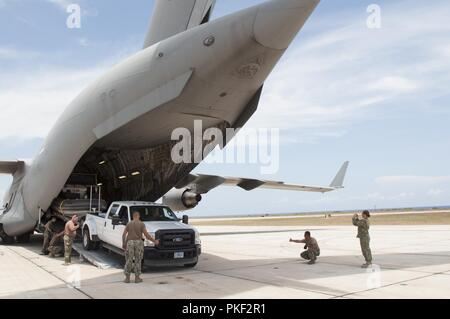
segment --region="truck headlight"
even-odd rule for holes
[[[144,242],[144,246],[147,247],[155,247],[155,244],[151,241],[146,239]],[[155,233],[148,233],[154,238],[155,238]]]
[[[200,233],[196,230],[195,231],[195,243],[196,245],[200,245],[201,243]]]
[[[144,245],[146,247],[155,247],[155,244],[151,241],[149,240],[145,240]]]

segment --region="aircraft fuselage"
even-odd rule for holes
[[[95,173],[104,186],[105,197],[111,200],[146,200],[153,201],[161,197],[194,168],[196,164],[174,164],[170,157],[172,130],[181,127],[193,130],[195,120],[203,120],[203,128],[218,127],[222,129],[246,122],[251,114],[246,111],[252,98],[257,94],[276,64],[317,4],[317,0],[278,0],[256,6],[191,29],[142,50],[115,66],[99,79],[85,89],[65,110],[47,137],[41,150],[35,159],[16,174],[12,191],[16,196],[9,213],[1,216],[4,231],[11,236],[21,234],[34,228],[39,217],[39,212],[47,210],[58,195],[72,173]],[[119,179],[120,176],[128,176],[138,170],[140,175],[134,178]]]

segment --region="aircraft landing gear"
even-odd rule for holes
[[[15,243],[15,238],[13,237],[9,237],[11,236],[3,235],[5,236],[1,236],[1,239],[3,244],[10,245]]]
[[[21,244],[25,244],[30,242],[31,233],[27,233],[19,236],[17,236],[17,242]]]

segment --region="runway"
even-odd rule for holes
[[[240,226],[203,226],[198,228],[203,235],[203,254],[196,269],[173,268],[169,269],[147,269],[143,276],[144,284],[123,284],[122,270],[116,267],[102,270],[88,263],[77,261],[71,268],[63,267],[61,258],[51,259],[39,255],[41,236],[34,236],[32,243],[25,246],[0,246],[0,298],[131,298],[135,299],[150,298],[176,299],[185,298],[298,298],[302,299],[315,298],[319,299],[342,298],[450,298],[450,226],[374,226],[371,230],[375,266],[370,270],[361,269],[362,260],[355,227],[339,226],[330,227],[318,226],[309,229],[320,244],[322,254],[316,265],[308,265],[298,258],[303,246],[287,242],[292,237],[299,238],[307,228],[299,226],[264,226],[260,227]],[[123,263],[119,256],[111,256],[119,265]]]

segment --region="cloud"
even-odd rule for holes
[[[55,5],[65,12],[66,12],[67,9],[69,5],[73,3],[72,1],[68,0],[45,0],[48,2]]]
[[[1,47],[0,45],[0,60],[21,60],[23,63],[23,60],[27,60],[35,58],[40,56],[39,52],[31,51],[19,50],[13,47],[5,46]]]
[[[364,18],[361,12],[353,11],[349,13],[333,12],[333,17],[315,15],[305,29],[311,24],[315,30],[322,30],[311,35],[301,33],[295,46],[289,49],[287,54],[266,83],[259,110],[247,125],[254,127],[278,127],[288,131],[289,136],[288,141],[311,142],[324,138],[338,138],[346,135],[347,127],[354,123],[363,121],[368,118],[383,117],[396,111],[393,105],[400,107],[407,105],[411,108],[419,107],[418,101],[425,103],[448,93],[448,87],[442,83],[450,83],[450,73],[448,37],[450,26],[448,22],[450,7],[446,1],[435,1],[428,3],[425,15],[422,2],[416,1],[402,1],[401,5],[393,3],[383,5],[383,28],[375,30],[366,28]],[[438,107],[429,102],[430,108]]]
[[[60,9],[67,14],[67,10],[70,5],[75,4],[80,5],[83,16],[95,17],[98,16],[98,12],[95,9],[91,8],[86,8],[87,5],[85,4],[83,0],[71,1],[73,0],[44,0],[54,5]]]
[[[88,39],[84,37],[81,37],[77,39],[77,42],[80,46],[85,47],[89,46],[90,44]]]
[[[369,86],[370,88],[374,90],[387,91],[391,91],[401,93],[405,92],[406,93],[415,91],[420,85],[411,80],[405,78],[392,76],[388,76],[381,79]]]
[[[7,138],[20,138],[24,139],[28,138],[45,137],[58,117],[69,103],[79,94],[86,85],[94,80],[104,69],[99,66],[94,68],[82,69],[47,68],[36,70],[19,72],[15,71],[9,73],[4,71],[0,80],[0,121],[2,125],[0,132],[0,139]]]
[[[445,193],[445,191],[441,189],[431,189],[426,193],[430,196],[439,196]]]
[[[412,176],[387,176],[377,177],[375,181],[377,184],[388,185],[399,185],[403,184],[408,185],[425,185],[445,183],[450,183],[450,176],[416,176],[410,175]]]
[[[342,16],[351,16],[351,20],[339,20],[325,16],[313,21],[315,30],[323,30],[307,36],[300,35],[297,45],[292,47],[266,83],[259,110],[249,122],[248,127],[282,128],[282,142],[314,143],[323,138],[339,138],[345,136],[350,125],[357,121],[362,121],[369,116],[383,115],[393,110],[386,105],[390,102],[402,104],[404,98],[426,101],[448,90],[444,83],[450,83],[449,47],[446,40],[450,30],[445,13],[449,10],[446,2],[438,1],[426,6],[428,14],[424,15],[421,6],[414,5],[416,1],[406,1],[404,6],[383,5],[383,28],[379,30],[366,29],[364,21],[355,20],[359,15],[357,11]],[[49,70],[48,75],[41,71],[28,74],[2,74],[2,78],[7,79],[11,77],[21,83],[19,87],[6,91],[0,87],[1,104],[34,114],[37,105],[45,109],[46,117],[54,119],[68,103],[66,99],[75,96],[83,87],[72,80],[87,77],[98,72],[94,70]],[[0,59],[12,59],[20,56],[38,54],[33,52],[20,52],[12,48],[0,48]],[[40,91],[34,89],[31,83],[22,81],[22,77],[43,81],[45,88]],[[44,121],[27,135],[32,136],[47,131],[48,121]],[[61,8],[66,8],[70,1],[64,0],[45,0]],[[87,38],[80,38],[76,40],[80,46],[90,45]],[[330,29],[330,21],[336,21],[334,27]],[[21,136],[25,134],[12,130]],[[341,16],[338,11],[334,16]]]
[[[0,0],[0,8],[3,7],[7,6],[8,4],[20,1],[21,0]]]
[[[106,55],[101,61],[82,67],[73,66],[69,63],[63,66],[51,65],[46,65],[48,59],[52,60],[53,55],[36,52],[21,51],[10,48],[0,48],[0,62],[2,58],[17,58],[17,54],[28,58],[27,63],[21,63],[21,67],[4,70],[0,73],[0,119],[2,126],[0,133],[0,139],[23,139],[44,138],[50,130],[60,115],[73,99],[79,94],[90,84],[117,62],[127,57],[135,51],[136,44],[129,40],[124,48],[123,40],[119,47],[118,43],[107,43],[97,44],[105,51],[114,53]],[[67,56],[66,60],[69,61],[71,53],[62,51],[57,54],[59,60],[61,56]],[[81,39],[79,45],[92,44]]]

